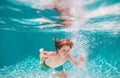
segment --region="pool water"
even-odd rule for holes
[[[58,12],[53,11],[55,10],[48,10],[50,9],[42,10],[44,11],[39,10],[40,0],[36,1],[32,0],[1,0],[0,3],[0,78],[52,78],[51,73],[53,69],[47,71],[43,71],[40,66],[39,55],[39,50],[40,48],[44,48],[44,50],[53,51],[55,50],[53,39],[55,37],[60,38],[58,39],[70,38],[74,43],[74,45],[71,51],[71,55],[77,60],[80,54],[84,54],[86,57],[86,61],[84,65],[82,67],[78,68],[74,67],[68,60],[64,65],[64,69],[65,68],[68,74],[68,78],[120,78],[120,9],[119,11],[120,1],[118,0],[88,0],[90,1],[86,2],[83,0],[79,0],[80,2],[84,2],[85,7],[81,7],[87,11],[82,11],[81,14],[86,14],[87,18],[81,17],[86,20],[87,20],[85,23],[80,26],[76,26],[80,24],[76,24],[70,28],[66,29],[67,28],[51,28],[41,29],[38,27],[42,25],[39,21],[39,19],[43,17],[46,18],[50,19],[54,21],[58,20],[52,17],[54,16],[58,16],[61,14]],[[80,20],[83,22],[85,21]]]

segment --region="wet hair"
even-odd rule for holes
[[[71,42],[70,39],[59,40],[56,38],[54,38],[54,42],[56,50],[60,49],[62,46],[66,45],[70,46],[71,49],[73,45],[73,44],[72,40]]]

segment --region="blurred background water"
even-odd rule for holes
[[[50,70],[46,72],[42,71],[39,64],[39,48],[43,48],[46,50],[52,51],[55,50],[53,40],[54,36],[60,39],[69,38],[74,42],[74,46],[71,51],[72,56],[76,59],[78,58],[79,54],[83,53],[85,54],[87,59],[85,65],[80,68],[75,68],[71,63],[67,62],[65,63],[64,67],[67,71],[69,78],[120,78],[120,8],[119,10],[120,4],[120,0],[89,0],[86,2],[83,0],[79,0],[80,3],[84,3],[84,7],[81,8],[83,9],[80,14],[85,14],[84,17],[83,16],[81,20],[83,23],[82,19],[88,20],[81,26],[75,26],[74,24],[73,28],[68,29],[64,28],[54,28],[40,29],[41,24],[38,20],[43,17],[54,21],[58,20],[52,17],[60,15],[59,13],[55,13],[54,10],[48,10],[50,9],[43,10],[43,11],[39,9],[40,1],[42,0],[33,1],[35,0],[0,0],[0,78],[27,78],[25,77],[34,78],[51,78],[51,74],[49,73],[53,71],[54,70]],[[79,30],[75,30],[75,28],[77,29]]]

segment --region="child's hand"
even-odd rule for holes
[[[43,52],[43,48],[42,48],[38,50],[40,51],[38,52]]]
[[[85,56],[83,55],[82,54],[79,58],[80,61],[83,62],[85,61]]]
[[[41,54],[40,57],[41,61],[45,61],[48,57],[47,55]]]

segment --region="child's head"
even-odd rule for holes
[[[60,40],[56,40],[58,39],[54,38],[55,47],[57,51],[57,52],[65,54],[67,53],[68,54],[73,45],[73,42],[68,39]]]

